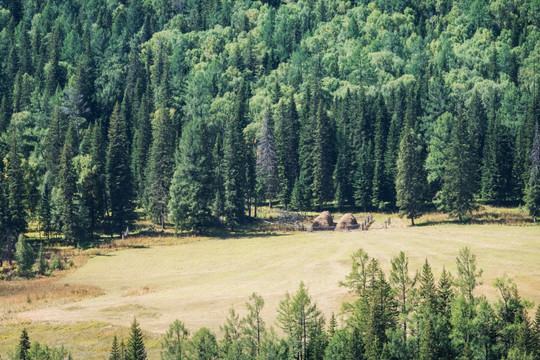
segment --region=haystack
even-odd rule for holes
[[[349,229],[354,228],[355,225],[358,225],[356,218],[351,213],[347,213],[342,216],[336,227],[336,230],[345,230]]]
[[[333,219],[329,211],[323,211],[314,221],[312,227],[315,228],[330,228],[334,226]]]

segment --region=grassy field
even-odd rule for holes
[[[455,259],[461,247],[470,246],[483,272],[484,285],[477,290],[492,300],[498,297],[492,285],[494,279],[505,274],[514,279],[522,297],[540,303],[540,226],[464,225],[445,223],[434,226],[425,226],[436,220],[426,217],[416,228],[405,227],[404,221],[393,217],[390,228],[385,229],[380,216],[369,231],[335,232],[305,232],[261,234],[249,237],[225,239],[192,239],[180,242],[174,238],[142,239],[132,248],[106,251],[92,257],[82,266],[64,276],[50,281],[49,287],[68,288],[83,296],[69,296],[19,305],[29,296],[31,290],[23,290],[4,297],[0,317],[0,354],[13,347],[23,326],[29,329],[31,339],[59,345],[63,343],[80,359],[90,354],[105,359],[112,333],[126,338],[126,330],[135,315],[148,336],[151,355],[159,352],[159,337],[176,318],[181,319],[192,331],[204,326],[218,332],[231,305],[243,315],[244,303],[253,291],[265,298],[264,318],[269,326],[275,321],[277,305],[287,291],[295,292],[301,280],[305,282],[313,299],[328,317],[333,312],[339,313],[341,302],[350,298],[347,290],[338,286],[350,269],[350,255],[359,248],[366,250],[370,256],[380,260],[384,269],[389,271],[391,258],[403,250],[409,258],[411,274],[418,269],[426,258],[430,261],[438,278],[443,265],[455,274]]]

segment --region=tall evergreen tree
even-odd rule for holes
[[[108,137],[109,142],[106,157],[106,181],[110,211],[111,229],[111,233],[122,233],[134,218],[134,195],[132,177],[130,166],[130,148],[127,136],[126,122],[122,115],[120,107],[117,102],[110,119]]]
[[[374,110],[376,114],[374,128],[374,166],[372,186],[372,205],[377,209],[381,210],[386,208],[385,198],[384,159],[385,145],[387,121],[386,111],[384,101],[381,94],[379,95],[377,100],[374,104]]]
[[[267,106],[264,112],[264,116],[261,131],[258,142],[257,151],[258,155],[257,160],[257,172],[258,182],[263,191],[266,198],[269,202],[270,207],[273,200],[277,194],[279,185],[278,172],[278,168],[274,130],[274,124],[269,107]]]
[[[148,206],[152,218],[164,229],[167,212],[167,207],[169,200],[169,192],[174,163],[174,149],[175,141],[174,137],[175,133],[170,118],[168,108],[161,108],[156,111],[156,116],[153,133],[151,151],[148,166]]]
[[[474,155],[470,147],[470,137],[466,120],[465,114],[459,114],[451,131],[451,142],[447,153],[448,157],[445,162],[443,180],[443,184],[441,194],[441,202],[443,210],[452,216],[458,216],[460,223],[464,214],[471,212],[475,207],[474,196],[476,187],[475,180]]]
[[[141,100],[139,106],[137,113],[133,144],[132,157],[132,166],[135,185],[137,192],[137,198],[141,204],[146,196],[146,171],[149,158],[149,152],[152,142],[152,127],[149,115],[150,112],[149,107],[148,96],[145,94]]]
[[[400,151],[397,163],[396,185],[397,203],[401,213],[406,215],[411,221],[411,223],[414,227],[414,219],[421,216],[424,205],[425,192],[427,180],[424,168],[423,143],[420,137],[411,125],[406,124],[400,145]]]
[[[24,232],[27,226],[26,213],[24,206],[24,193],[23,170],[21,164],[21,156],[19,153],[19,138],[17,128],[13,125],[12,125],[9,138],[9,151],[7,155],[7,162],[5,171],[7,180],[7,200],[8,205],[7,214],[7,227],[18,234]]]
[[[213,168],[212,155],[209,151],[211,144],[209,133],[204,120],[193,119],[185,125],[177,152],[175,169],[170,189],[170,200],[168,204],[170,216],[177,229],[191,230],[201,232],[211,221],[211,207],[214,193]]]
[[[30,356],[29,352],[31,347],[31,345],[27,331],[25,327],[22,331],[17,349],[17,360],[30,360]]]
[[[529,210],[529,213],[535,222],[540,213],[540,138],[538,120],[535,125],[535,131],[530,158],[531,160],[529,181],[527,185],[526,194],[526,205]]]
[[[100,121],[92,127],[90,150],[91,161],[93,166],[92,171],[92,177],[90,187],[90,196],[87,197],[89,202],[87,205],[89,210],[90,222],[90,230],[91,234],[100,221],[104,219],[107,208],[106,185],[106,153],[107,149],[104,136],[104,132]]]
[[[65,241],[74,245],[78,243],[80,235],[80,231],[77,205],[79,195],[77,192],[77,176],[73,162],[73,158],[77,155],[77,138],[74,127],[70,124],[68,128],[65,141],[60,160],[60,165],[58,185],[60,192],[60,203],[61,215],[62,231]]]
[[[235,229],[243,219],[245,215],[244,210],[244,206],[246,195],[246,166],[247,168],[246,147],[243,134],[246,112],[245,85],[241,85],[235,105],[235,112],[232,117],[228,119],[225,130],[224,145],[224,168],[225,190],[225,205],[224,210],[227,224],[231,229]]]
[[[113,341],[109,357],[109,360],[122,360],[120,352],[120,348],[118,342],[116,334],[113,339]]]
[[[65,132],[67,123],[59,105],[56,105],[51,116],[47,134],[45,138],[45,145],[46,151],[44,155],[47,168],[55,179],[58,174],[59,161],[65,139]]]
[[[146,350],[144,345],[142,332],[136,319],[134,317],[131,327],[131,333],[127,345],[125,352],[125,360],[146,360],[147,358]]]
[[[333,166],[332,159],[334,143],[332,137],[332,131],[326,110],[321,102],[319,101],[316,119],[314,139],[313,156],[313,183],[312,188],[314,201],[316,206],[321,209],[324,203],[332,199],[333,190],[332,181]]]

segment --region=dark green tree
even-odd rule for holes
[[[9,151],[6,157],[5,173],[7,185],[7,200],[8,206],[6,216],[7,227],[17,233],[21,233],[25,231],[27,226],[26,213],[24,206],[25,195],[23,177],[23,170],[21,164],[21,156],[19,152],[19,143],[20,139],[16,127],[12,126],[10,131],[9,140]]]
[[[372,187],[372,206],[379,210],[386,208],[385,197],[384,160],[387,120],[386,109],[382,95],[379,95],[377,100],[374,104],[374,110],[376,114],[374,126],[374,142],[373,144],[374,148],[373,161],[374,165]]]
[[[193,334],[193,336],[187,348],[188,354],[187,358],[191,359],[204,360],[213,360],[217,359],[218,353],[218,347],[215,335],[207,328],[203,327]]]
[[[30,276],[33,264],[34,264],[35,258],[34,252],[32,246],[26,241],[26,237],[22,234],[20,234],[17,242],[15,248],[16,249],[15,256],[17,263],[17,273],[21,276]]]
[[[332,131],[329,119],[326,110],[323,106],[322,102],[319,102],[317,112],[314,135],[313,158],[313,184],[312,186],[314,203],[320,210],[326,202],[332,199],[333,189],[332,183],[333,163],[332,159],[334,143],[332,137]]]
[[[73,162],[73,158],[77,155],[77,139],[74,127],[70,124],[68,128],[65,141],[60,160],[60,166],[58,180],[58,186],[60,190],[60,202],[62,230],[63,235],[66,242],[71,244],[76,245],[80,239],[80,226],[77,206],[79,199],[79,195],[77,191],[77,176]]]
[[[148,206],[151,217],[155,222],[161,225],[163,231],[168,211],[167,207],[169,200],[169,190],[174,169],[174,156],[175,134],[169,114],[168,108],[161,108],[156,111],[150,156],[148,167]]]
[[[443,210],[452,216],[457,216],[461,223],[463,216],[475,209],[475,179],[474,155],[470,147],[470,136],[468,132],[468,127],[464,114],[460,114],[456,119],[451,131],[451,142],[448,150],[444,168],[443,185],[440,194],[441,205]]]
[[[109,360],[122,360],[121,356],[120,349],[117,338],[116,334],[113,339],[113,341],[109,357]]]
[[[134,195],[132,177],[130,166],[130,148],[127,134],[126,123],[121,111],[120,107],[117,102],[110,119],[108,137],[109,142],[106,157],[106,181],[110,211],[111,233],[121,233],[130,225],[134,218]]]
[[[135,185],[137,192],[137,197],[141,205],[146,195],[146,171],[149,158],[149,152],[152,142],[152,126],[149,114],[150,114],[148,98],[146,94],[145,94],[140,102],[136,116],[132,155],[132,166]]]
[[[211,221],[211,207],[214,196],[212,155],[209,150],[212,146],[208,130],[204,120],[194,120],[187,123],[184,128],[177,152],[175,169],[170,189],[170,200],[168,205],[171,220],[175,223],[177,229],[189,230],[201,232]]]
[[[125,352],[125,360],[146,360],[147,356],[145,347],[143,339],[143,335],[139,325],[135,318],[134,319],[131,325],[131,332],[130,337],[127,344]]]
[[[312,203],[311,201],[312,195],[310,187],[306,183],[303,172],[296,180],[294,184],[293,190],[291,194],[291,207],[299,211],[306,211],[310,208]]]
[[[267,106],[264,112],[264,116],[261,130],[258,141],[257,150],[257,181],[271,207],[272,201],[276,196],[278,192],[279,181],[278,176],[278,166],[274,130],[274,125],[270,110],[271,109]]]
[[[16,358],[18,360],[29,360],[30,358],[29,349],[30,351],[31,345],[27,331],[25,327],[22,331],[17,349],[17,353]]]
[[[161,360],[179,360],[183,359],[184,354],[188,336],[189,332],[181,321],[175,320],[169,327],[164,338],[162,342],[161,356]]]
[[[540,138],[538,122],[536,122],[532,148],[530,157],[531,161],[530,171],[530,175],[526,190],[525,202],[530,214],[535,222],[537,217],[540,216]]]

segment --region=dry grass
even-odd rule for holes
[[[305,282],[313,299],[327,316],[339,311],[341,303],[351,296],[337,284],[350,271],[350,255],[359,248],[364,248],[370,256],[380,259],[384,270],[389,271],[391,258],[403,250],[409,258],[411,274],[419,268],[427,257],[437,278],[443,266],[456,273],[455,260],[460,248],[468,245],[476,255],[479,266],[484,270],[484,284],[476,292],[496,301],[498,295],[492,285],[494,279],[506,273],[517,282],[521,296],[540,304],[540,227],[520,220],[522,213],[495,209],[476,216],[479,223],[502,219],[525,226],[501,226],[498,221],[485,225],[460,225],[438,214],[429,214],[417,221],[420,226],[408,228],[406,219],[385,214],[374,214],[375,220],[369,231],[272,233],[225,239],[163,236],[130,238],[101,249],[81,252],[77,261],[82,267],[50,281],[60,287],[100,288],[103,295],[61,299],[42,304],[26,311],[3,313],[0,325],[22,323],[35,330],[34,339],[41,341],[54,340],[47,328],[60,329],[57,337],[72,344],[76,358],[102,358],[115,331],[125,331],[135,315],[148,334],[162,334],[174,319],[181,319],[193,331],[205,325],[217,332],[227,314],[229,307],[233,306],[243,315],[245,302],[254,290],[265,299],[264,318],[270,326],[275,319],[277,306],[286,291],[294,292],[301,280]],[[21,325],[9,325],[0,329],[0,354],[16,340]],[[26,298],[22,289],[17,300],[7,300],[13,296],[1,297],[0,301],[25,302]],[[149,345],[159,348],[156,337],[151,337]],[[73,338],[62,336],[62,331],[74,331]],[[392,221],[389,229],[383,226],[389,215]],[[354,216],[361,220],[366,214],[358,214]],[[97,356],[83,356],[89,352]]]

